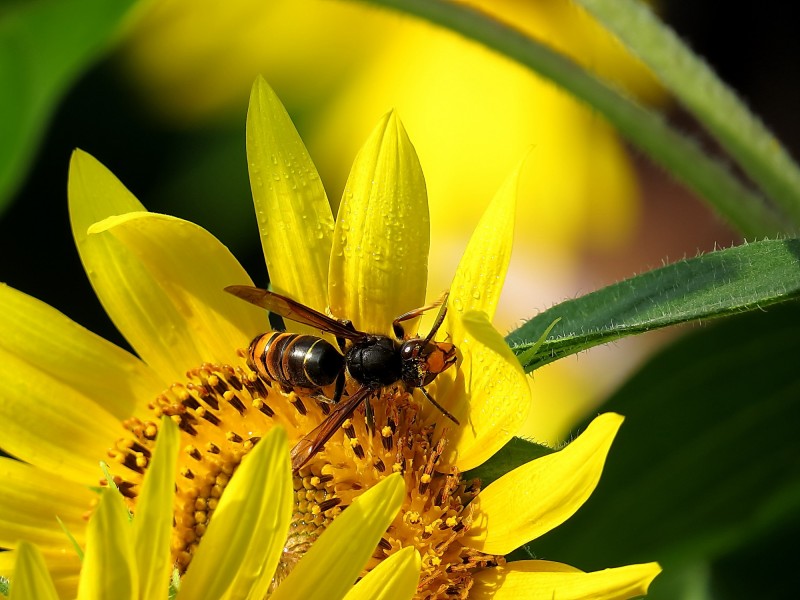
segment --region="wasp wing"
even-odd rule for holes
[[[351,396],[341,401],[320,425],[316,427],[297,443],[291,451],[292,471],[296,472],[304,465],[318,452],[323,448],[325,444],[341,426],[347,418],[351,416],[355,410],[372,390],[367,387],[362,387]]]
[[[233,285],[224,288],[225,291],[255,305],[266,309],[283,317],[324,331],[345,339],[356,340],[363,338],[364,334],[349,328],[341,322],[287,297],[256,287],[240,285]]]

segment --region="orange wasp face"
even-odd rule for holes
[[[456,348],[452,343],[427,341],[423,339],[415,338],[403,343],[400,348],[400,353],[402,361],[402,381],[412,388],[425,386],[432,382],[438,374],[444,371],[456,362]]]

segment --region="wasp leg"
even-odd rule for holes
[[[336,403],[332,399],[325,395],[324,391],[320,389],[316,389],[311,391],[310,396],[311,397],[316,400],[323,404],[331,405]]]
[[[333,404],[338,404],[342,397],[345,385],[345,371],[343,368],[337,377],[335,382],[335,386],[334,395],[332,401]]]
[[[345,373],[343,369],[335,380],[335,385],[333,397],[327,396],[322,388],[316,388],[310,391],[309,395],[320,402],[327,405],[335,405],[339,403],[343,394],[346,380]]]
[[[345,328],[355,333],[358,333],[352,322],[348,319],[344,319],[339,321]],[[346,338],[340,336],[336,336],[336,340],[340,350],[344,354],[346,351]]]
[[[365,410],[365,418],[368,430],[371,437],[374,433],[375,429],[375,425],[374,414],[369,397],[367,397],[364,402]]]
[[[392,323],[393,331],[397,339],[405,339],[405,332],[401,322],[409,320],[418,317],[424,313],[445,304],[449,293],[449,291],[445,291],[439,299],[432,303],[419,308],[414,309],[403,314],[397,317]],[[436,321],[440,323],[438,317]],[[438,324],[435,328],[438,329]]]

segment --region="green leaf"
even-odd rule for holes
[[[561,87],[605,117],[625,137],[709,202],[715,210],[748,237],[761,237],[793,230],[791,224],[780,218],[765,205],[762,198],[742,184],[722,162],[707,155],[695,141],[668,126],[661,115],[637,104],[569,59],[507,24],[494,19],[483,11],[451,0],[365,0],[371,4],[385,6],[405,13],[414,15],[456,32],[514,60]]]
[[[537,340],[529,347],[524,350],[518,357],[521,364],[525,364],[533,361],[554,327],[562,319],[559,317],[554,320],[541,334]]]
[[[493,455],[490,459],[474,469],[467,471],[463,474],[463,479],[480,479],[482,489],[497,479],[515,468],[537,458],[553,453],[554,449],[520,438],[514,437],[502,449]]]
[[[24,177],[55,106],[74,81],[105,51],[133,0],[39,0],[8,4],[0,10],[0,141],[0,210],[4,207]]]
[[[709,66],[683,43],[670,28],[663,24],[644,2],[629,0],[577,0],[580,4],[623,41],[633,53],[649,66],[665,86],[685,105],[731,154],[756,183],[792,217],[796,228],[800,226],[800,170],[788,153],[757,117],[751,113],[731,88],[721,81]]]
[[[657,269],[604,288],[579,298],[561,303],[541,313],[507,336],[506,340],[518,356],[526,352],[556,318],[561,318],[537,353],[522,365],[528,372],[563,357],[612,340],[680,323],[760,309],[796,297],[800,294],[800,239],[783,240],[766,240],[714,252]]]
[[[666,567],[712,560],[738,549],[747,548],[763,536],[783,530],[787,523],[796,523],[800,508],[800,436],[796,435],[800,417],[800,371],[797,360],[800,353],[800,303],[794,302],[762,312],[740,316],[688,335],[654,357],[601,408],[626,415],[626,420],[614,443],[598,488],[581,510],[563,526],[528,545],[528,551],[586,569],[657,560]]]

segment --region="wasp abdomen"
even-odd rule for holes
[[[344,366],[344,359],[334,346],[323,339],[315,336],[289,333],[275,332],[260,335],[251,342],[248,354],[251,364],[262,376],[279,383],[288,388],[296,387],[313,389],[328,386],[334,382]]]

